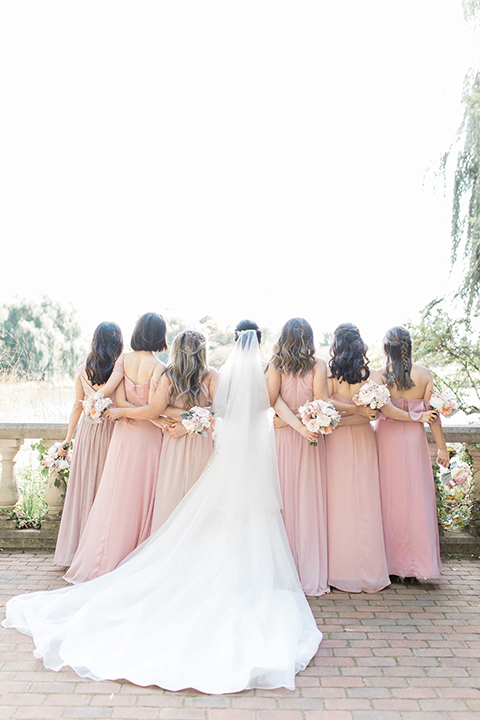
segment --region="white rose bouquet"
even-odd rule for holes
[[[386,385],[380,385],[371,379],[364,384],[356,395],[352,399],[357,406],[362,406],[369,407],[373,409],[378,409],[390,402],[390,391]]]
[[[429,404],[434,410],[447,417],[458,409],[458,404],[453,394],[447,390],[441,392],[434,390],[430,398]]]
[[[94,394],[82,401],[83,410],[86,420],[93,423],[98,423],[102,422],[104,414],[113,403],[111,399],[106,397],[100,392],[95,392]]]
[[[56,442],[47,450],[41,455],[41,464],[50,471],[55,470],[67,482],[72,460],[72,444],[69,445],[67,455],[61,456],[57,453],[63,444],[59,442]]]
[[[341,415],[332,404],[321,400],[313,400],[300,407],[299,411],[302,423],[312,432],[318,433],[319,432],[325,435],[332,433],[340,421]],[[316,442],[308,441],[309,445],[316,446]]]
[[[215,415],[210,408],[197,406],[188,411],[180,413],[183,425],[187,430],[188,434],[192,436],[198,434],[206,436],[208,431],[213,431],[215,426]]]

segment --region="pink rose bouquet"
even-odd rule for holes
[[[386,385],[380,385],[371,379],[369,379],[361,388],[357,394],[352,399],[357,406],[362,406],[369,407],[373,409],[378,409],[390,402],[390,391]]]
[[[336,427],[340,420],[340,414],[331,403],[320,400],[315,400],[305,404],[299,408],[302,423],[306,426],[309,431],[317,433],[330,434]],[[307,441],[311,445],[316,446],[318,443]]]
[[[42,465],[50,470],[55,470],[60,474],[67,476],[63,479],[68,479],[68,474],[72,460],[72,444],[69,445],[67,455],[63,456],[59,456],[58,452],[62,443],[56,442],[45,452],[41,458]]]
[[[95,392],[94,394],[82,401],[84,416],[89,422],[98,423],[102,422],[104,413],[113,404],[111,398],[107,398],[100,392]]]
[[[440,392],[435,390],[432,394],[429,403],[432,408],[444,416],[447,417],[458,409],[458,404],[453,394],[447,390]]]
[[[213,430],[215,425],[215,416],[211,409],[206,407],[200,407],[196,406],[187,411],[180,413],[183,425],[191,436],[198,434],[206,436],[208,431]]]

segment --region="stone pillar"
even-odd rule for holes
[[[66,490],[66,483],[59,475],[55,469],[50,472],[45,493],[45,499],[48,509],[47,521],[59,521],[62,513]]]
[[[480,448],[473,446],[468,446],[468,449],[473,461],[473,482],[471,492],[471,496],[473,501],[473,505],[468,530],[471,535],[480,535]]]
[[[15,475],[15,459],[18,452],[24,441],[21,437],[12,439],[0,439],[0,451],[2,458],[2,471],[0,485],[0,509],[13,510],[19,499],[19,493]]]

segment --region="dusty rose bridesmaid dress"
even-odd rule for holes
[[[291,549],[303,589],[306,595],[321,595],[329,592],[327,566],[326,472],[324,436],[320,437],[317,447],[310,446],[305,438],[291,427],[275,428],[275,434],[280,484],[283,502],[282,513]],[[314,399],[312,372],[302,377],[295,377],[291,375],[281,375],[280,396],[295,415],[300,406]]]
[[[155,500],[151,532],[155,532],[168,518],[183,498],[199,478],[206,466],[212,454],[213,444],[211,433],[206,436],[198,435],[184,435],[179,438],[173,438],[169,433],[165,432],[157,479]],[[212,401],[206,390],[201,394],[200,405],[204,407],[210,406]]]
[[[72,463],[70,471],[68,485],[56,546],[54,560],[55,564],[66,566],[70,565],[78,547],[79,541],[95,498],[103,471],[110,443],[114,430],[114,423],[106,419],[97,424],[88,421],[82,414],[76,433]],[[82,374],[80,377],[86,398],[94,394],[95,390],[90,386]],[[115,372],[123,372],[123,366],[118,361],[113,368]]]
[[[377,592],[390,584],[387,566],[382,521],[377,453],[374,431],[370,423],[339,427],[326,437],[328,545],[329,585],[347,592]],[[354,404],[348,398],[334,394],[332,398],[348,404]]]
[[[439,578],[442,568],[440,558],[435,488],[431,460],[423,424],[418,422],[405,422],[393,420],[380,414],[376,424],[376,431],[379,465],[381,498],[386,551],[389,573],[403,577]],[[408,412],[414,419],[429,408],[422,399],[391,398],[394,405]],[[437,417],[436,423],[441,423]]]
[[[100,485],[71,566],[63,578],[68,582],[75,584],[98,577],[112,570],[132,551],[150,535],[157,475],[162,445],[163,431],[148,421],[137,421],[123,418],[116,422]],[[147,405],[150,381],[136,386],[125,375],[125,387],[127,400],[137,406]]]

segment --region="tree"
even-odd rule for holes
[[[475,305],[479,308],[480,274],[480,70],[472,69],[467,73],[464,84],[463,98],[464,114],[455,142],[442,158],[441,167],[445,178],[447,174],[447,164],[454,148],[460,147],[457,154],[453,190],[451,229],[452,245],[452,264],[458,261],[460,248],[464,244],[465,274],[457,294],[462,298],[468,312]],[[463,0],[464,18],[471,27],[477,29],[480,24],[480,0]]]
[[[432,372],[437,389],[448,388],[453,392],[461,409],[467,414],[480,413],[480,344],[477,327],[478,317],[471,318],[466,314],[454,320],[444,307],[445,302],[442,298],[433,301],[422,310],[420,322],[416,325],[409,324],[412,339],[414,360],[427,366]]]
[[[65,374],[73,376],[85,353],[86,348],[81,338],[81,329],[76,310],[70,305],[65,305],[45,295],[38,300],[26,299],[17,299],[0,307],[0,370],[19,373],[26,379],[51,379]]]

